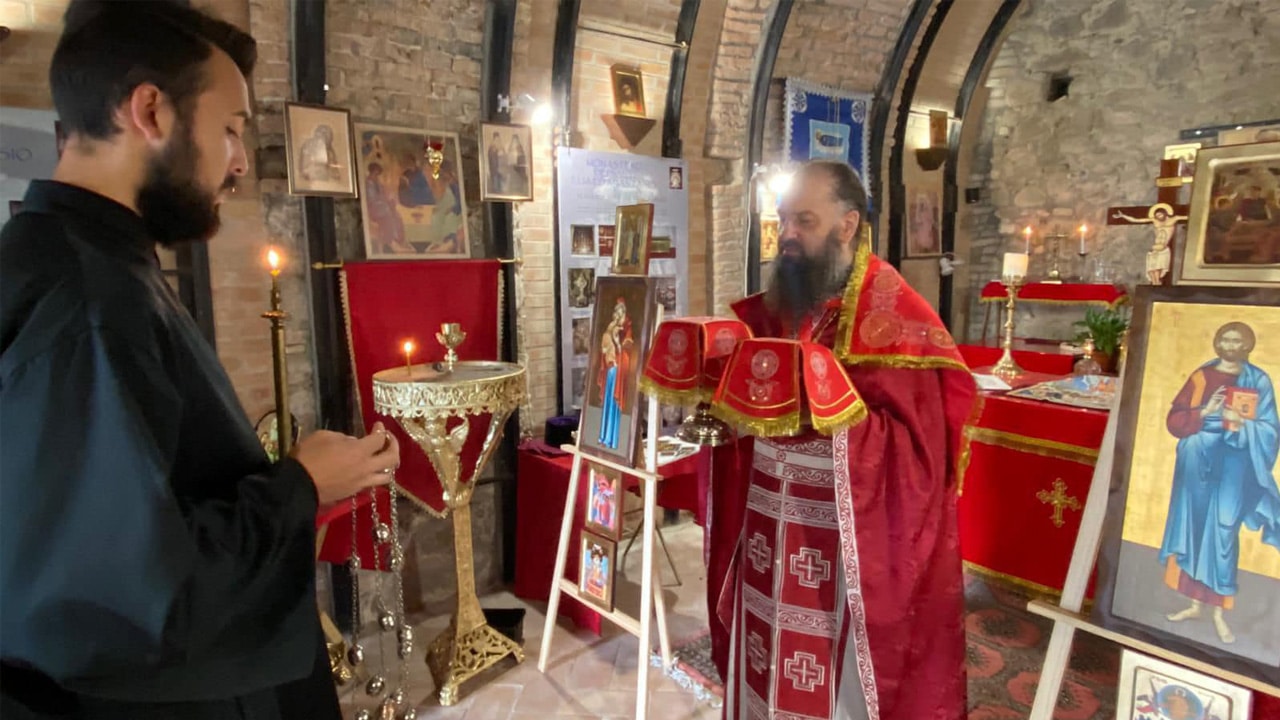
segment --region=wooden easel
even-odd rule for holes
[[[1028,605],[1028,611],[1052,620],[1054,624],[1029,720],[1052,720],[1063,678],[1068,664],[1071,646],[1075,631],[1080,630],[1236,685],[1272,695],[1280,695],[1280,688],[1205,663],[1093,624],[1081,611],[1088,582],[1094,566],[1102,535],[1114,462],[1114,451],[1119,412],[1113,405],[1106,427],[1100,453],[1085,506],[1075,546],[1060,600],[1057,605],[1043,600],[1033,600]],[[1123,369],[1116,385],[1115,400],[1117,404],[1122,395]]]
[[[597,611],[602,617],[639,638],[639,658],[637,668],[636,720],[647,718],[648,696],[648,676],[652,621],[656,611],[658,634],[664,670],[670,670],[673,661],[666,623],[665,605],[660,584],[655,582],[654,543],[656,532],[656,508],[657,484],[661,478],[657,470],[657,439],[661,418],[657,399],[650,397],[648,401],[647,432],[644,469],[636,468],[596,457],[575,444],[561,446],[574,457],[571,471],[538,665],[539,671],[545,673],[550,652],[561,593],[583,602],[577,584],[563,577],[568,555],[575,547],[571,537],[572,519],[576,506],[578,484],[584,462],[591,462],[639,479],[642,485],[643,523],[640,617],[635,619],[616,608],[610,612]]]

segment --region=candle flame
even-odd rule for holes
[[[1082,224],[1079,229],[1079,231],[1082,235],[1086,233],[1087,229],[1087,225],[1086,224]]]
[[[267,260],[273,275],[279,273],[280,257],[276,250],[273,248],[267,252]]]
[[[1032,234],[1032,230],[1029,225],[1024,228],[1023,234],[1028,237]]]
[[[403,345],[404,354],[408,355],[412,353],[415,347],[413,341],[406,341]]]

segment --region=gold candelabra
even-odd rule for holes
[[[1006,319],[1003,327],[1002,356],[992,370],[992,374],[1009,383],[1021,375],[1024,371],[1015,361],[1013,357],[1013,343],[1015,323],[1014,318],[1017,294],[1023,282],[1023,277],[1016,275],[1004,277],[1004,283],[1007,291],[1006,310]]]
[[[268,258],[271,268],[271,281],[270,310],[261,315],[271,321],[274,391],[275,395],[277,436],[276,441],[278,459],[286,458],[291,450],[293,438],[292,416],[289,409],[288,396],[287,366],[284,323],[288,316],[282,308],[278,279],[280,271],[278,253],[273,249],[268,252]]]

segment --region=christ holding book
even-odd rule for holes
[[[1165,567],[1165,584],[1191,600],[1190,607],[1167,616],[1172,623],[1200,617],[1206,605],[1212,608],[1212,622],[1222,643],[1232,643],[1235,639],[1223,614],[1235,605],[1241,527],[1261,531],[1262,542],[1280,552],[1280,491],[1273,473],[1280,444],[1280,425],[1272,380],[1265,371],[1248,361],[1257,341],[1253,328],[1242,322],[1228,322],[1215,331],[1214,348],[1218,357],[1194,370],[1175,399],[1166,420],[1168,431],[1178,439],[1170,503],[1159,560]]]

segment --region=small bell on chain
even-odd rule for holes
[[[362,646],[358,644],[354,644],[349,649],[347,655],[347,659],[352,666],[357,666],[363,663],[364,657],[364,652]]]
[[[374,675],[369,681],[366,687],[367,694],[371,696],[377,696],[381,694],[385,688],[385,680],[380,676]]]
[[[379,624],[383,630],[390,631],[396,627],[396,618],[392,612],[384,610],[379,614]]]
[[[404,689],[398,688],[388,696],[388,699],[398,706],[404,703],[405,697]]]
[[[396,706],[390,699],[386,699],[379,706],[379,716],[380,720],[395,720]]]
[[[354,720],[372,720],[371,714],[369,710],[362,708],[356,712],[354,716]]]
[[[399,716],[399,720],[417,720],[418,712],[416,708],[412,707],[406,707]]]
[[[375,540],[379,543],[386,543],[390,541],[391,537],[391,529],[386,523],[378,523],[374,529],[374,534]]]
[[[399,659],[408,659],[412,652],[413,646],[411,642],[403,642],[398,645],[397,651]]]
[[[412,627],[403,624],[398,631],[397,637],[399,642],[403,644],[411,644],[414,638]]]

